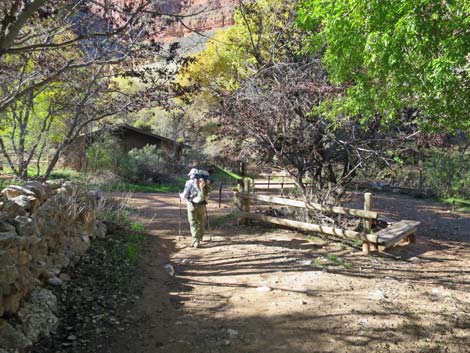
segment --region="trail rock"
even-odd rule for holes
[[[376,289],[369,293],[369,299],[373,300],[377,300],[378,301],[383,300],[387,297],[384,291],[379,289]]]
[[[261,286],[263,287],[259,287],[256,289],[258,292],[267,293],[265,292],[270,292],[272,289],[271,288],[266,286]]]
[[[60,278],[56,277],[52,277],[47,280],[47,283],[53,286],[59,286],[63,285],[63,281]]]
[[[239,332],[237,330],[231,329],[227,329],[227,331],[228,335],[232,338],[237,337],[239,336]]]
[[[17,330],[13,327],[7,322],[1,319],[0,320],[0,347],[5,349],[15,351],[19,349],[24,349],[32,345],[31,340],[27,338],[24,334]],[[0,348],[0,352],[3,350]]]
[[[171,276],[173,277],[175,275],[175,271],[173,266],[171,264],[168,264],[164,265],[164,268],[167,273]]]

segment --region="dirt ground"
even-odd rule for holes
[[[214,222],[231,211],[228,197],[220,210],[216,201],[209,203],[209,215],[213,223],[212,240],[204,242],[199,249],[191,248],[187,221],[182,224],[184,237],[178,240],[179,201],[176,194],[135,194],[131,203],[140,210],[142,222],[150,227],[152,236],[144,255],[142,274],[144,293],[128,314],[133,321],[132,329],[118,333],[110,343],[107,352],[117,353],[192,352],[196,353],[227,352],[418,352],[470,352],[470,215],[451,215],[448,207],[428,200],[421,200],[399,195],[382,194],[374,197],[374,209],[394,217],[421,221],[416,244],[395,248],[386,255],[363,256],[360,249],[329,239],[310,237],[300,233],[262,225],[238,226],[231,220]],[[176,272],[173,277],[163,267],[170,263]],[[361,194],[355,194],[353,202],[362,205]]]

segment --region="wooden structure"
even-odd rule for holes
[[[299,200],[289,199],[265,195],[253,194],[251,187],[251,179],[245,178],[239,181],[238,190],[235,190],[235,201],[239,211],[238,216],[242,224],[247,224],[250,219],[279,225],[307,231],[311,231],[334,236],[338,236],[362,241],[362,248],[364,253],[367,254],[371,251],[382,251],[396,244],[401,240],[406,239],[411,243],[415,243],[415,233],[420,222],[403,220],[392,224],[385,228],[375,233],[373,231],[373,226],[379,218],[379,213],[372,210],[372,193],[364,193],[364,210],[341,207],[331,207],[313,203],[307,203]],[[361,232],[291,220],[268,216],[250,212],[251,201],[259,201],[272,204],[315,210],[323,213],[330,214],[346,215],[361,218],[363,219],[363,231]]]
[[[81,170],[85,169],[87,164],[86,153],[89,146],[95,142],[108,136],[112,136],[116,138],[123,153],[127,153],[133,149],[140,149],[148,145],[154,146],[177,159],[181,156],[183,148],[190,147],[171,139],[157,135],[147,130],[138,128],[125,124],[119,124],[111,126],[78,137],[64,152],[64,157],[63,165],[77,170]]]

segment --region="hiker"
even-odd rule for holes
[[[181,199],[187,199],[188,218],[192,239],[191,247],[198,248],[203,238],[205,222],[205,216],[207,200],[209,196],[211,188],[211,180],[207,171],[194,168],[192,168],[188,174],[189,179],[186,183],[183,192],[179,194]]]

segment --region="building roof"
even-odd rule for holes
[[[137,128],[123,123],[105,127],[99,130],[97,130],[87,135],[93,138],[94,137],[101,134],[106,131],[117,133],[126,130],[142,134],[152,138],[160,141],[164,141],[178,144],[182,147],[191,147],[183,143],[178,142],[169,138],[158,135],[143,129]]]

